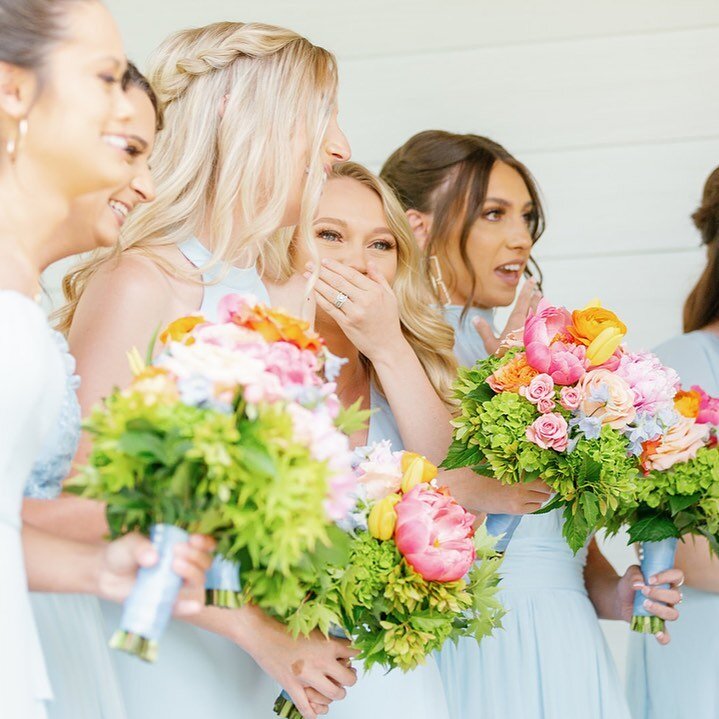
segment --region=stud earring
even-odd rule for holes
[[[11,163],[15,164],[18,155],[22,147],[28,128],[28,119],[25,117],[20,119],[15,137],[8,139],[6,143],[6,149]]]

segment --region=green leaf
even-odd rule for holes
[[[448,470],[467,467],[481,466],[486,459],[480,449],[475,445],[469,447],[463,442],[454,440],[449,448],[447,458],[438,466],[442,469]]]
[[[657,514],[639,520],[630,526],[628,530],[629,539],[629,543],[659,541],[672,537],[679,537],[680,535],[673,521],[665,516]]]
[[[597,497],[592,492],[585,492],[582,496],[581,501],[584,511],[584,515],[589,526],[594,527],[600,516],[599,506]]]
[[[488,384],[484,381],[477,385],[475,388],[468,392],[466,396],[480,403],[491,400],[496,394]]]
[[[117,444],[118,450],[132,457],[141,458],[147,460],[153,460],[166,465],[166,449],[164,440],[156,434],[147,432],[137,432],[129,431],[120,437]]]
[[[566,507],[564,515],[564,523],[562,532],[574,554],[585,545],[590,532],[590,529],[582,513],[573,514],[570,507]]]
[[[557,493],[548,503],[536,511],[532,512],[533,515],[537,515],[546,514],[557,509],[565,504],[565,500]]]
[[[697,491],[696,493],[689,495],[670,495],[668,499],[672,514],[675,515],[695,504],[700,500],[702,493]]]

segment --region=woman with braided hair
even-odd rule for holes
[[[223,22],[174,34],[159,47],[147,75],[164,109],[164,128],[158,135],[151,159],[157,199],[131,213],[122,231],[120,253],[98,252],[70,273],[63,283],[68,301],[60,316],[82,380],[79,396],[84,412],[114,387],[130,381],[125,352],[131,347],[147,347],[156,329],[179,316],[199,311],[213,320],[220,296],[232,292],[250,292],[265,302],[271,301],[256,268],[281,248],[271,240],[280,228],[298,225],[311,238],[312,222],[326,176],[334,163],[349,159],[350,149],[337,124],[337,77],[334,56],[293,32],[268,25]],[[134,719],[166,715],[178,718],[202,716],[262,717],[269,714],[274,696],[259,691],[259,666],[286,688],[305,718],[327,713],[329,701],[341,699],[356,677],[348,662],[354,653],[345,642],[317,635],[294,641],[282,626],[253,607],[226,609],[206,607],[192,625],[174,620],[163,640],[163,658],[156,666],[147,666],[130,657],[115,657],[128,715]],[[85,540],[99,539],[107,530],[102,505],[69,497],[62,502],[66,516],[57,518],[62,528]],[[299,313],[305,287],[303,278],[283,290],[283,305]],[[109,629],[117,625],[118,613],[108,605],[104,608]]]

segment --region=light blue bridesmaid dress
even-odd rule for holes
[[[480,643],[462,638],[457,646],[448,643],[439,655],[440,668],[452,717],[493,719],[628,719],[629,713],[620,680],[584,583],[585,549],[573,555],[562,535],[561,509],[546,514],[523,517],[508,546],[500,572],[502,576],[500,599],[507,611],[502,629]],[[487,356],[480,338],[471,323],[475,317],[482,316],[492,324],[492,311],[471,308],[461,321],[462,307],[452,305],[444,308],[445,317],[455,330],[455,352],[461,365],[470,366]]]
[[[430,655],[425,664],[408,673],[396,670],[387,673],[380,667],[374,666],[366,673],[360,663],[355,662],[358,673],[358,682],[348,689],[346,698],[331,705],[328,715],[331,719],[397,719],[404,717],[415,719],[449,719],[449,714],[441,678],[435,658]],[[374,411],[369,424],[368,445],[390,439],[394,451],[402,451],[403,445],[395,419],[387,400],[372,386],[371,391],[371,407]]]
[[[93,596],[65,594],[31,594],[31,601],[53,691],[53,701],[47,703],[48,719],[127,719],[110,657],[98,600]],[[25,489],[25,496],[50,501],[60,493],[62,483],[68,474],[80,437],[80,408],[76,393],[80,380],[75,374],[75,362],[62,335],[53,331],[52,336],[63,359],[66,379],[64,395],[59,415],[34,465]]]
[[[230,640],[182,621],[172,620],[161,639],[157,664],[147,664],[133,656],[113,651],[113,660],[121,687],[129,719],[195,719],[199,717],[244,719],[269,718],[273,716],[272,709],[277,693],[262,679],[263,672],[248,654]],[[205,285],[200,311],[209,321],[217,321],[217,305],[224,295],[235,293],[251,293],[261,302],[269,303],[269,296],[256,270],[216,266],[202,277],[207,284],[220,275],[220,282]],[[210,260],[210,252],[194,237],[179,247],[193,266],[202,266]],[[108,638],[119,625],[122,607],[107,602],[101,602]]]
[[[717,719],[719,715],[719,595],[684,586],[679,619],[670,625],[671,643],[661,647],[653,637],[634,633],[630,637],[627,668],[627,690],[634,719]],[[663,362],[677,370],[685,390],[697,384],[712,396],[719,396],[719,337],[709,332],[697,331],[679,336],[659,346],[655,351]]]

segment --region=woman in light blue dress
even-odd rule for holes
[[[361,398],[364,408],[374,410],[368,427],[350,437],[355,448],[390,439],[393,450],[407,449],[425,454],[430,460],[439,461],[446,451],[451,433],[449,409],[441,398],[447,396],[456,365],[452,352],[452,333],[437,311],[431,308],[431,294],[419,275],[419,257],[404,216],[393,194],[368,170],[354,163],[336,165],[324,189],[313,228],[321,263],[314,295],[317,302],[316,326],[331,352],[347,360],[338,379],[338,394],[345,407]],[[330,707],[329,716],[334,719],[365,719],[369,717],[411,717],[415,719],[446,719],[450,718],[436,661],[431,655],[425,664],[406,674],[396,669],[387,673],[378,665],[367,671],[358,665],[358,680],[343,701]],[[267,274],[280,284],[294,271],[301,274],[314,259],[306,243],[297,236],[285,255],[290,261],[267,269]]]
[[[500,599],[507,610],[502,630],[480,644],[466,639],[445,647],[438,658],[452,717],[551,719],[629,719],[629,713],[622,686],[597,618],[630,619],[634,582],[642,579],[637,566],[619,578],[592,541],[574,556],[563,537],[561,509],[546,514],[523,516],[504,554]],[[414,136],[387,160],[381,174],[401,197],[417,239],[428,258],[428,271],[447,319],[455,330],[455,352],[462,365],[469,366],[488,355],[480,336],[497,345],[491,328],[493,308],[511,305],[519,283],[529,264],[531,250],[544,228],[538,189],[526,168],[496,143],[479,136],[430,131]],[[475,477],[485,489],[485,511],[522,515],[537,509],[549,498],[547,486],[540,482],[504,488],[492,479]],[[528,282],[507,328],[520,329],[531,302],[532,284]],[[672,620],[677,611],[666,606],[655,611]]]
[[[100,253],[89,258],[65,279],[70,301],[62,317],[70,325],[69,342],[81,375],[80,400],[84,412],[114,387],[126,385],[131,376],[125,353],[134,346],[144,352],[158,329],[179,317],[200,311],[212,320],[220,297],[243,290],[269,301],[254,263],[276,251],[275,231],[314,215],[315,205],[304,198],[318,197],[328,167],[350,155],[348,145],[336,122],[336,74],[334,57],[291,31],[262,25],[227,22],[179,32],[160,46],[148,76],[164,107],[164,123],[151,158],[157,199],[133,213],[123,227],[120,254]],[[309,719],[326,712],[329,701],[341,699],[356,677],[345,663],[353,654],[346,641],[327,640],[319,634],[294,640],[282,625],[250,605],[237,609],[205,608],[193,624],[171,621],[156,665],[146,665],[131,657],[113,656],[129,718],[142,719],[164,715],[176,717],[217,716],[262,717],[271,715],[275,692],[261,688],[263,670],[279,682]],[[88,529],[88,539],[107,530],[101,506],[79,509],[77,525]],[[300,280],[287,293],[285,307],[299,313],[305,282]],[[118,609],[106,605],[104,609],[108,635],[116,626]],[[285,175],[279,178],[277,157]],[[80,456],[88,449],[81,440]]]
[[[715,719],[719,714],[719,561],[710,555],[707,541],[688,536],[678,547],[677,564],[685,573],[686,581],[680,619],[672,628],[672,642],[667,648],[659,648],[643,635],[633,635],[630,641],[627,668],[627,690],[634,719]],[[684,334],[662,344],[654,350],[663,362],[677,370],[685,390],[697,385],[713,397],[719,397],[719,167],[710,176],[705,185],[702,204],[693,217],[707,250],[707,266],[684,306]]]

